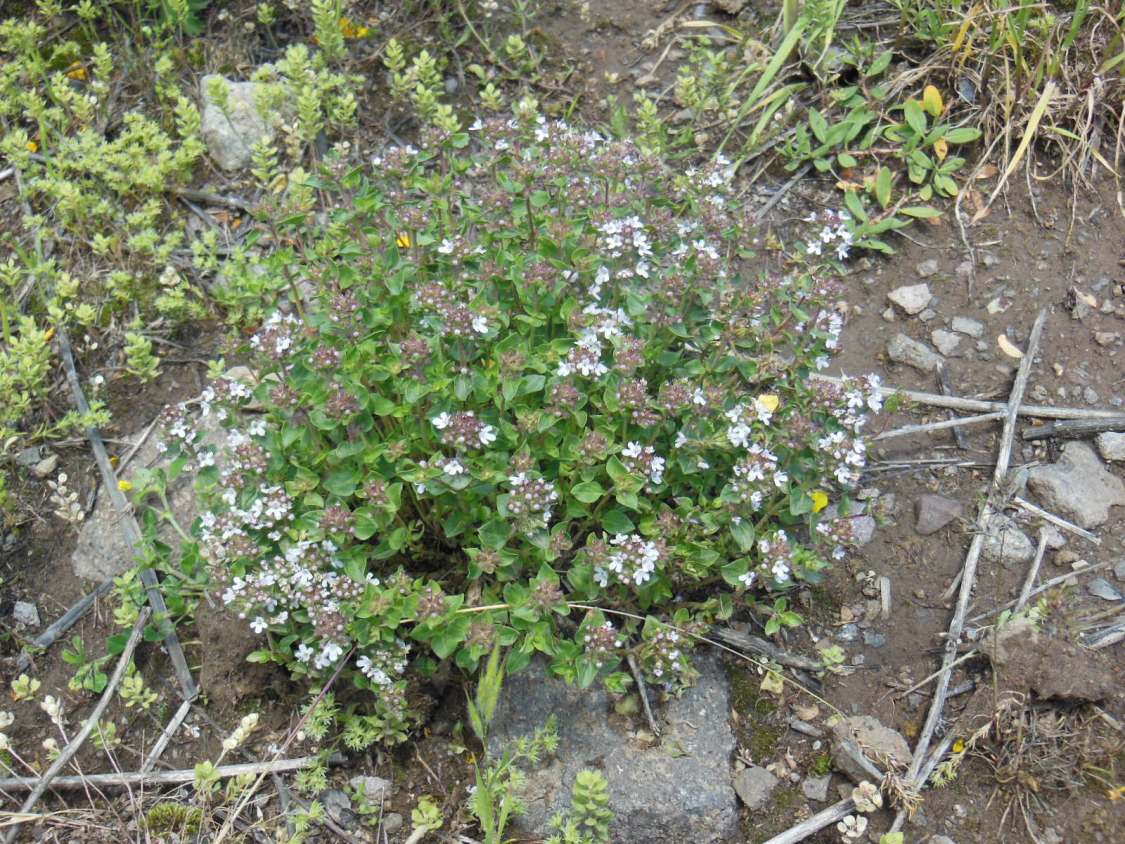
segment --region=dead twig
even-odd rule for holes
[[[1077,419],[1056,421],[1042,425],[1025,428],[1021,433],[1021,438],[1025,440],[1034,440],[1048,438],[1078,438],[1107,431],[1115,431],[1125,430],[1125,414],[1119,414],[1115,417],[1110,417],[1102,419]]]
[[[91,609],[98,598],[108,593],[115,586],[111,578],[98,585],[94,591],[86,595],[77,602],[61,617],[53,623],[31,642],[31,646],[39,650],[43,650],[49,647]],[[32,656],[25,651],[18,656],[17,665],[18,670],[24,671],[32,664]]]
[[[58,774],[76,754],[99,721],[108,706],[130,663],[133,654],[142,637],[143,631],[151,613],[151,609],[146,607],[139,615],[110,679],[98,703],[85,721],[81,729],[60,753],[57,759],[38,780],[19,810],[20,815],[29,812],[46,791]],[[4,844],[10,844],[14,841],[21,822],[16,822],[4,836]],[[81,774],[78,779],[83,780]]]
[[[799,824],[780,834],[769,839],[764,844],[796,844],[824,828],[843,819],[847,815],[851,814],[855,807],[854,801],[849,798],[838,802],[816,814]]]
[[[140,769],[142,773],[147,773],[155,766],[171,739],[181,726],[191,708],[191,701],[184,701],[164,729]]]
[[[1026,603],[1036,580],[1048,543],[1048,532],[1046,528],[1041,526],[1038,535],[1038,544],[1035,556],[1029,569],[1020,593],[1015,605],[1015,611],[1019,611]]]
[[[121,516],[119,522],[129,545],[135,551],[141,550],[142,538],[139,526],[118,484],[117,475],[110,462],[104,443],[98,430],[92,427],[85,430],[101,473],[103,483],[114,507]],[[192,700],[198,693],[198,689],[194,682],[182,647],[174,630],[169,630],[163,641],[171,659],[183,700]],[[74,402],[80,413],[89,414],[89,408],[77,374],[73,354],[66,331],[60,327],[57,334],[62,360]],[[160,619],[167,619],[168,612],[156,573],[151,567],[140,569],[139,575],[154,613]]]
[[[755,222],[761,222],[785,195],[808,173],[812,166],[810,162],[797,171],[792,177],[777,190],[756,214],[754,218]]]
[[[956,609],[949,628],[941,671],[924,727],[921,732],[906,777],[917,789],[924,782],[919,778],[934,734],[941,719],[948,690],[952,665],[955,661],[976,576],[977,566],[984,543],[986,529],[998,511],[998,499],[1007,477],[1018,412],[1038,348],[1047,313],[1047,309],[1041,309],[1033,325],[1027,346],[1011,390],[998,456],[987,498],[980,509],[973,538],[964,564]]]
[[[953,395],[949,373],[944,362],[938,368],[937,372],[939,380],[939,385],[943,396],[948,396]],[[960,450],[968,450],[968,444],[964,433],[958,426],[953,429],[955,441]],[[950,416],[952,422],[955,418],[951,412]]]
[[[997,411],[989,413],[967,417],[955,418],[939,422],[909,425],[881,433],[871,439],[877,441],[915,434],[953,428],[956,434],[960,433],[960,427],[975,424],[992,421],[1004,418],[1005,413]],[[958,439],[958,447],[963,449],[967,448]]]
[[[1006,404],[1001,402],[950,396],[889,387],[879,387],[878,392],[883,396],[900,395],[913,402],[934,406],[986,413],[996,411],[1006,411]],[[1018,415],[1050,419],[1120,419],[1122,414],[1116,410],[1073,408],[1021,404],[1017,410]],[[811,378],[837,384],[842,383],[842,378],[812,372]]]
[[[1088,573],[1108,567],[1111,561],[1103,561],[1078,570],[1057,576],[1035,588],[1028,595],[1029,599],[1082,574]],[[972,624],[1015,606],[1017,598],[971,618],[968,623]]]
[[[70,790],[91,786],[103,789],[139,786],[147,788],[187,784],[195,781],[196,773],[193,768],[176,770],[144,773],[140,772],[106,773],[56,777],[51,784],[51,789]],[[272,761],[224,765],[214,769],[219,779],[228,779],[248,775],[286,772],[316,766],[323,758],[315,755],[295,758],[280,758]],[[41,780],[33,777],[0,778],[0,789],[23,790],[33,788]],[[342,764],[345,758],[340,754],[334,754],[327,759],[329,764]]]
[[[814,660],[785,652],[766,640],[728,627],[721,627],[714,630],[714,637],[733,647],[761,655],[774,662],[794,668],[812,672],[817,672],[823,670],[823,665]]]
[[[253,211],[253,206],[247,201],[237,197],[225,196],[206,191],[187,188],[172,188],[170,192],[181,198],[194,202],[237,209],[249,213]]]
[[[631,652],[627,657],[627,661],[631,671],[637,684],[638,691],[650,729],[654,736],[661,737],[661,730],[655,718],[651,708],[644,679],[634,656]]]
[[[1060,528],[1076,535],[1098,546],[1102,544],[1100,538],[1091,532],[1055,515],[1016,495],[1013,499],[1013,503],[1030,513]]]

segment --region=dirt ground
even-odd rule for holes
[[[887,362],[885,346],[900,331],[925,342],[957,316],[976,319],[985,326],[980,339],[964,336],[948,363],[949,388],[956,395],[1006,400],[1018,362],[999,349],[1000,334],[1022,348],[1038,309],[1049,308],[1038,362],[1027,388],[1030,401],[1061,406],[1117,408],[1125,397],[1125,224],[1109,179],[1090,189],[1069,190],[1053,183],[1014,186],[979,225],[966,229],[974,260],[951,213],[895,239],[898,255],[855,257],[848,262],[846,327],[832,373],[878,373],[892,386],[939,393],[938,377]],[[859,638],[846,644],[850,673],[826,676],[823,697],[845,713],[872,715],[914,740],[925,717],[931,685],[904,699],[896,694],[935,671],[952,608],[939,598],[961,567],[999,442],[998,424],[966,427],[964,449],[949,431],[889,440],[872,448],[871,471],[865,481],[879,526],[871,543],[833,571],[829,583],[805,596],[800,609],[812,622],[782,642],[787,650],[813,654],[814,637],[837,636],[843,625],[865,615],[864,575],[869,572],[891,580],[892,606],[889,618],[859,624]],[[1019,770],[998,770],[995,756],[983,745],[948,787],[927,792],[920,813],[906,828],[908,842],[944,834],[956,841],[1110,842],[1125,828],[1125,801],[1108,799],[1107,787],[1092,777],[1072,790],[1060,790]],[[608,0],[596,6],[591,26],[566,2],[539,22],[546,40],[569,58],[567,85],[581,93],[579,115],[593,121],[605,116],[605,95],[628,101],[637,78],[652,74],[660,91],[672,81],[681,53],[648,50],[643,39],[682,5],[651,0]],[[186,647],[192,668],[200,669],[205,698],[165,758],[173,767],[187,767],[215,752],[218,743],[245,711],[261,712],[267,727],[242,758],[249,759],[290,728],[299,694],[286,678],[243,662],[252,645],[217,614],[205,609]],[[17,490],[36,515],[0,555],[0,617],[8,618],[15,600],[33,601],[48,624],[90,588],[70,571],[74,534],[50,514],[44,482],[28,480]],[[456,684],[433,692],[433,716],[417,740],[389,755],[367,753],[343,774],[376,773],[394,778],[399,788],[384,810],[408,817],[420,794],[439,794],[447,806],[463,802],[471,766],[454,726],[462,716],[463,690]],[[791,755],[804,770],[826,751],[815,739],[782,728],[788,710],[755,691],[756,674],[734,666],[739,735],[757,764]],[[111,393],[112,437],[145,427],[164,404],[197,394],[206,368],[191,362],[165,367],[165,374],[141,394]],[[1075,561],[1106,562],[1125,556],[1125,508],[1118,508],[1099,530],[1100,547],[1074,537],[1044,560],[1042,580],[1068,571]],[[809,178],[796,185],[762,225],[762,232],[793,242],[809,210],[839,205],[833,185]],[[770,811],[744,817],[745,841],[761,841],[821,808],[788,788]],[[1111,607],[1085,591],[1080,574],[1075,589],[1049,594],[1059,637],[1077,638],[1084,621]],[[1009,601],[1018,592],[1027,568],[984,562],[979,572],[971,616]],[[135,767],[171,714],[163,708],[147,713],[117,711],[113,716],[129,725],[120,766]],[[928,491],[961,501],[965,515],[934,535],[920,537],[915,530],[914,501]],[[65,691],[72,668],[61,660],[61,643],[36,661],[35,674],[74,710],[94,698]],[[927,282],[935,297],[928,322],[896,312],[887,320],[888,293],[899,286]],[[986,660],[970,660],[955,670],[950,686],[976,685],[949,703],[950,717],[982,691],[1000,699]],[[88,509],[98,472],[84,441],[57,450]],[[167,357],[203,360],[221,349],[214,332],[182,337]],[[878,417],[880,430],[946,418],[946,410],[912,406]],[[114,630],[108,604],[98,607],[73,632],[90,645]],[[1058,441],[1016,442],[1013,467],[1054,460]],[[1089,734],[1115,736],[1106,723],[1125,721],[1121,684]],[[9,628],[0,646],[5,676],[11,677],[24,632]],[[12,735],[36,747],[49,722],[39,713]],[[1123,761],[1119,731],[1115,750],[1098,774],[1117,787]],[[753,188],[762,199],[786,179],[780,175]],[[977,466],[904,465],[938,458]],[[872,831],[885,831],[893,815],[873,815]],[[2,213],[15,214],[16,199],[6,193]],[[158,687],[160,666],[141,667]],[[1014,512],[1030,536],[1037,522]],[[811,841],[838,841],[831,827]],[[1106,651],[1120,666],[1121,644]],[[972,187],[989,193],[993,180]],[[1101,573],[1119,589],[1110,569]]]

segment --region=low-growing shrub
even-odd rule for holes
[[[851,520],[820,521],[819,511],[854,485],[866,460],[860,429],[879,402],[873,383],[812,380],[835,346],[842,325],[831,280],[766,272],[754,264],[749,212],[737,205],[725,162],[677,172],[631,143],[545,121],[525,101],[514,119],[494,119],[449,137],[432,130],[421,149],[391,148],[350,172],[340,163],[318,185],[334,203],[328,215],[290,217],[277,235],[293,248],[264,259],[259,271],[290,292],[251,337],[251,376],[221,378],[203,394],[202,414],[227,428],[226,445],[213,453],[184,408],[174,412],[167,444],[180,463],[197,462],[205,508],[195,530],[222,599],[267,640],[254,659],[276,661],[319,683],[340,670],[366,695],[367,740],[401,737],[409,723],[408,682],[447,660],[468,671],[499,642],[513,671],[542,651],[557,674],[586,686],[600,676],[620,690],[628,679],[614,670],[631,651],[649,680],[671,690],[690,680],[690,632],[736,609],[820,576],[828,557],[852,542]]]

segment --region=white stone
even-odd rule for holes
[[[943,356],[951,356],[956,352],[962,338],[958,334],[942,329],[936,329],[931,334],[932,343]]]
[[[933,372],[938,370],[944,362],[942,356],[933,351],[928,345],[900,333],[891,340],[887,347],[887,356],[894,362],[911,366],[926,372]]]
[[[1125,433],[1115,432],[1106,432],[1099,435],[1096,439],[1097,448],[1104,460],[1115,462],[1125,462]]]
[[[254,82],[236,82],[212,75],[207,75],[202,78],[200,86],[203,106],[201,120],[201,134],[210,155],[221,169],[231,171],[242,169],[251,163],[253,145],[263,137],[273,138],[273,129],[259,111],[256,100],[259,84]],[[220,78],[225,82],[228,93],[226,109],[221,108],[209,95],[210,80]]]
[[[912,315],[920,313],[929,305],[933,297],[928,285],[924,284],[908,285],[897,288],[888,294],[889,301],[900,308],[906,313]]]
[[[964,334],[977,339],[982,338],[984,331],[984,326],[982,322],[966,317],[958,316],[953,318],[951,327],[954,332]]]

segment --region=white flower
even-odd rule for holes
[[[496,440],[496,430],[493,426],[485,424],[481,429],[478,436],[482,446],[487,446]]]
[[[680,448],[684,446],[688,441],[687,437],[682,430],[678,431],[672,448]]]
[[[267,428],[266,421],[260,418],[252,421],[249,426],[249,432],[251,436],[265,436]]]
[[[51,695],[47,695],[39,705],[52,721],[57,723],[61,721],[63,711],[61,701]]]
[[[752,587],[756,579],[757,573],[754,571],[748,571],[738,577],[741,584],[746,588]]]
[[[747,447],[749,444],[749,438],[752,431],[750,427],[741,421],[730,427],[727,432],[727,437],[732,446],[739,447]]]
[[[485,316],[478,315],[473,318],[472,325],[473,330],[480,334],[487,334],[489,330],[489,325]]]
[[[432,424],[439,430],[443,430],[451,424],[452,418],[449,413],[442,413],[431,419]]]
[[[464,474],[466,470],[463,464],[458,459],[451,459],[444,464],[443,469],[444,473],[452,477]]]
[[[251,629],[257,634],[264,633],[268,627],[268,624],[264,618],[260,616],[256,616],[251,622],[250,625]]]
[[[455,245],[453,241],[447,238],[444,238],[436,250],[441,254],[450,254],[454,251]]]
[[[313,655],[312,649],[306,644],[302,643],[295,652],[295,658],[302,663],[307,663]]]

